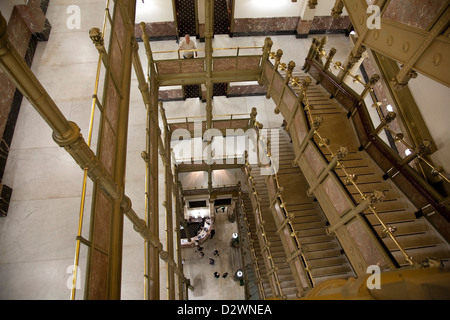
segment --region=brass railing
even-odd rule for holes
[[[216,52],[225,51],[236,50],[236,52],[235,56],[240,56],[241,50],[243,50],[262,49],[264,47],[258,46],[245,46],[241,47],[231,47],[217,48],[213,48],[213,53]],[[198,49],[180,50],[165,50],[157,51],[153,52],[154,55],[159,54],[177,54],[176,58],[178,59],[182,58],[180,54],[180,53],[187,52],[204,52],[207,50],[202,48],[196,48]],[[230,55],[226,55],[226,57],[230,57]],[[168,60],[172,59],[174,58],[168,58],[170,59]],[[154,60],[157,61],[161,61],[159,60]],[[217,56],[220,57],[222,56]]]
[[[261,250],[261,254],[267,259],[265,259],[268,263],[268,268],[267,275],[270,279],[273,275],[273,281],[269,281],[274,287],[276,297],[281,297],[282,299],[286,299],[286,295],[282,291],[281,285],[273,257],[270,247],[271,245],[268,239],[266,231],[264,225],[264,219],[263,219],[261,206],[257,190],[256,189],[256,184],[253,177],[251,173],[252,168],[248,160],[246,160],[245,167],[245,172],[247,176],[247,182],[249,185],[253,199],[255,200],[256,206],[254,214],[255,214],[256,227],[257,231],[258,237],[264,245]],[[266,254],[263,254],[265,250]]]
[[[261,59],[261,54],[242,54],[243,51],[261,49],[264,47],[231,47],[229,48],[211,48],[211,52],[206,49],[174,50],[158,51],[152,53],[148,58],[149,60],[149,64],[153,64],[158,75],[171,74],[187,73],[199,74],[217,71],[231,71],[229,70],[244,72],[240,70],[238,65],[240,61],[248,61],[250,58],[253,69],[258,69]],[[196,58],[188,59],[181,58],[180,53],[190,51],[203,53],[201,57],[197,56]],[[162,55],[162,54],[166,55],[165,59],[156,59],[158,55]],[[215,52],[220,52],[225,53],[222,55],[214,55]],[[235,55],[228,53],[232,50],[236,50]]]
[[[259,295],[262,300],[266,300],[266,295],[264,287],[262,283],[262,280],[260,268],[258,264],[258,259],[256,255],[256,251],[253,245],[253,240],[251,237],[251,232],[247,216],[248,216],[243,200],[242,192],[239,188],[238,196],[239,206],[242,213],[241,217],[244,223],[245,232],[249,248],[251,261],[256,274],[256,278],[255,282]]]
[[[243,120],[248,119],[250,120],[248,113],[234,113],[236,114],[232,114],[214,115],[213,114],[212,119],[217,121],[224,120]],[[180,123],[186,123],[198,121],[206,120],[206,115],[204,116],[195,116],[177,117],[173,117],[167,118],[167,120],[169,124]],[[180,120],[184,120],[185,121],[180,121]]]
[[[385,196],[383,191],[375,190],[370,194],[365,194],[361,189],[356,182],[357,180],[357,175],[349,172],[345,167],[342,161],[345,156],[347,155],[348,151],[345,147],[341,147],[336,153],[330,147],[330,142],[328,138],[323,138],[319,131],[316,128],[313,133],[318,137],[320,146],[326,148],[330,154],[332,159],[336,159],[336,166],[342,170],[345,176],[345,180],[346,184],[352,184],[358,192],[362,201],[368,201],[369,203],[368,208],[376,218],[383,228],[382,232],[390,237],[403,255],[406,261],[411,265],[413,264],[412,258],[410,257],[399,243],[393,233],[393,229],[387,226],[380,217],[375,208],[375,204],[383,201]],[[312,124],[319,119],[313,119],[311,111],[312,107],[306,95],[305,96],[305,110],[308,116],[309,123]]]
[[[303,246],[298,237],[293,224],[294,214],[289,212],[286,201],[283,198],[283,192],[284,188],[280,183],[277,172],[277,169],[271,165],[270,168],[272,171],[271,177],[275,183],[275,197],[272,201],[271,208],[274,204],[276,200],[280,208],[281,208],[284,215],[283,224],[289,226],[290,231],[290,235],[294,241],[297,250],[293,253],[291,252],[290,254],[297,254],[300,256],[304,271],[306,272],[310,287],[314,287],[315,283],[314,279],[311,273],[311,269],[308,263],[304,254],[305,251]],[[270,145],[269,138],[264,136],[260,133],[257,134],[261,137],[259,148],[264,149],[264,154],[270,159],[269,163],[273,165],[274,161],[271,151],[268,150],[268,146]],[[255,125],[255,130],[260,131],[259,127]],[[282,228],[278,229],[281,230]]]
[[[374,87],[380,78],[376,73],[367,83],[363,81],[361,75],[352,74],[347,68],[343,66],[342,62],[333,60],[334,52],[333,48],[328,55],[322,47],[321,51],[318,47],[314,47],[317,54],[315,59],[320,62],[319,57],[323,57],[325,59],[328,66],[333,65],[333,68],[343,72],[343,78],[347,76],[352,77],[352,82],[359,86],[359,88],[353,88],[357,94],[360,89],[359,97],[362,101],[369,93],[371,100],[371,107],[375,109],[381,122],[374,124],[375,129],[373,133],[375,135],[379,135],[383,130],[387,130],[393,137],[395,142],[400,142],[406,150],[405,156],[410,156],[417,148],[406,142],[404,132],[395,132],[391,127],[392,122],[396,119],[396,114],[392,105],[385,106],[388,112],[385,116],[381,106],[384,104],[379,100],[374,91]],[[430,149],[429,141],[423,141],[427,149],[416,153],[416,157],[424,162],[442,178],[445,182],[450,183],[450,180],[442,172],[422,156]],[[422,168],[421,162],[417,160],[417,164],[420,169],[421,173],[425,179],[427,178]],[[367,147],[370,143],[370,141],[365,141],[362,147]],[[414,157],[410,157],[408,163],[414,162]],[[355,108],[348,113],[356,113],[356,108]],[[330,68],[325,65],[324,70]]]
[[[357,180],[357,175],[349,172],[345,167],[342,161],[344,157],[349,153],[346,147],[342,147],[336,152],[330,148],[330,139],[322,137],[318,129],[323,120],[321,117],[313,118],[312,114],[313,106],[310,104],[306,90],[303,90],[304,94],[303,104],[304,102],[304,110],[306,114],[310,125],[313,129],[314,134],[318,137],[320,147],[327,149],[332,159],[336,161],[335,165],[332,167],[339,167],[343,172],[345,176],[345,183],[353,185],[360,195],[362,201],[368,203],[368,208],[383,228],[383,233],[391,238],[396,246],[403,255],[406,261],[411,265],[413,265],[412,258],[409,256],[393,234],[394,229],[387,226],[380,217],[375,208],[375,204],[384,200],[384,192],[376,190],[369,194],[365,194],[361,189],[356,182]],[[362,99],[369,90],[373,96],[373,82],[366,85],[361,95]],[[292,82],[293,86],[299,86],[299,82],[294,78]],[[355,77],[355,81],[361,81],[359,77]],[[331,58],[327,56],[327,61],[332,62]]]
[[[429,140],[424,140],[418,145],[413,145],[408,143],[404,133],[395,131],[390,124],[396,119],[395,106],[390,105],[386,106],[388,112],[385,116],[381,108],[382,104],[377,97],[374,91],[374,86],[380,80],[380,75],[374,74],[366,84],[363,80],[361,76],[350,73],[347,67],[343,65],[340,61],[334,61],[333,58],[336,51],[333,47],[328,55],[324,48],[326,41],[315,38],[312,43],[304,68],[308,69],[312,66],[320,72],[319,80],[326,74],[331,82],[337,87],[336,94],[339,92],[345,95],[350,95],[354,103],[353,108],[349,112],[349,118],[357,112],[360,107],[366,107],[365,98],[369,93],[371,100],[370,105],[375,108],[380,119],[380,123],[374,123],[372,117],[364,116],[364,120],[371,124],[371,131],[367,133],[367,139],[361,143],[360,150],[366,148],[371,144],[376,142],[377,146],[380,150],[392,164],[390,168],[385,171],[384,179],[392,178],[401,173],[405,176],[430,203],[435,209],[448,219],[450,219],[450,215],[445,207],[449,200],[449,195],[442,196],[431,184],[428,177],[425,173],[423,164],[428,167],[432,175],[439,177],[446,185],[445,189],[450,190],[450,181],[447,173],[445,173],[441,167],[437,167],[429,160],[425,157],[430,153],[431,143]],[[397,150],[392,150],[397,156],[389,156],[385,150],[392,149],[390,145],[379,136],[383,130],[393,137],[394,143],[398,141],[405,151],[404,155],[400,154]],[[353,83],[362,86],[362,90],[359,94],[351,88],[344,88],[341,86],[343,79],[348,76],[352,78]],[[342,71],[342,76],[334,79],[329,66]],[[417,168],[411,165],[413,163],[417,164]],[[325,63],[321,60],[325,58]],[[408,174],[412,170],[413,174]]]
[[[314,136],[318,136],[319,146],[327,149],[330,154],[332,159],[313,184],[308,191],[308,195],[313,195],[314,190],[321,184],[327,175],[338,167],[345,173],[345,184],[352,184],[358,192],[362,200],[357,208],[357,212],[361,213],[368,208],[383,227],[383,234],[389,236],[403,255],[406,261],[411,265],[413,264],[412,259],[398,242],[393,234],[394,229],[387,227],[380,217],[375,208],[375,204],[383,201],[385,194],[381,191],[375,190],[369,194],[365,194],[358,186],[356,182],[357,175],[349,173],[342,162],[343,158],[348,154],[347,148],[342,147],[335,153],[330,147],[330,139],[322,137],[318,129],[323,121],[323,117],[318,117],[313,120],[311,111],[313,108],[309,101],[306,88],[307,89],[312,80],[307,76],[302,83],[298,77],[292,77],[292,71],[295,66],[295,63],[286,64],[281,62],[282,51],[280,49],[278,53],[271,52],[269,56],[271,59],[275,59],[274,70],[288,71],[286,73],[285,84],[290,83],[293,88],[298,87],[300,91],[299,95],[301,104],[306,115],[307,120],[311,129],[308,135],[304,140],[294,161],[295,164],[299,159],[307,145],[308,141],[313,141]],[[391,255],[382,244],[382,240],[378,234],[369,232],[368,235],[374,239],[375,244],[388,261],[393,261]],[[307,59],[317,54],[316,49],[316,42],[314,42]],[[333,231],[339,226],[330,226],[329,231]],[[366,89],[362,94],[363,97],[369,90],[368,85]],[[323,154],[324,161],[328,162]],[[276,113],[279,112],[277,105]],[[321,42],[317,42],[318,47]],[[322,53],[322,50],[317,51]]]

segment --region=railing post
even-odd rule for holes
[[[289,131],[291,125],[293,120],[301,106],[303,105],[303,100],[311,82],[311,78],[309,77],[305,77],[300,86],[300,90],[298,94],[297,100],[294,106],[293,110],[289,116],[286,126],[286,131]]]
[[[322,39],[319,40],[318,45],[316,49],[313,53],[311,61],[312,60],[316,60],[317,62],[317,57],[319,57],[321,52],[324,51],[325,44],[327,43],[328,39],[328,37],[327,36],[323,36]]]
[[[360,106],[366,96],[369,92],[369,91],[373,89],[374,85],[380,80],[380,76],[378,74],[374,74],[369,80],[370,81],[363,86],[365,87],[364,89],[361,93],[359,97],[359,104]],[[347,113],[347,117],[349,118],[353,116],[356,113],[357,109],[357,105],[354,105],[352,109]],[[337,93],[340,89],[338,88],[336,91],[335,96]]]
[[[363,56],[364,52],[365,54],[366,48],[364,45],[360,45],[356,50],[351,51],[347,60],[344,64],[345,66],[343,70],[339,72],[338,76],[340,84],[344,82],[349,73],[358,67],[362,62],[364,58]],[[357,51],[354,54],[353,51]]]
[[[110,70],[110,58],[104,46],[104,40],[103,35],[99,28],[91,28],[89,32],[89,35],[95,46],[102,58],[103,63],[107,69],[108,70]],[[122,99],[123,95],[122,90],[120,90],[119,82],[116,78],[114,73],[110,71],[109,75],[111,78],[113,82],[113,84],[115,88],[121,97]]]
[[[287,70],[284,82],[284,84],[281,90],[279,99],[275,109],[274,108],[274,113],[278,115],[280,111],[279,108],[281,104],[284,93],[290,81],[292,74],[293,70],[295,67],[295,62],[291,61],[290,61],[287,67]]]
[[[271,91],[273,84],[273,82],[279,66],[280,64],[281,58],[283,54],[283,51],[280,49],[278,49],[275,56],[275,62],[273,70],[272,77],[271,77],[266,96],[267,100],[271,98],[270,90]]]
[[[331,14],[334,19],[336,19],[340,17],[343,11],[344,5],[343,1],[341,0],[336,0],[335,4],[332,10]]]
[[[371,140],[375,137],[388,125],[396,118],[396,113],[394,112],[388,112],[387,114],[375,130],[371,133],[370,132],[370,137],[364,141],[361,145],[358,150],[361,151],[366,148],[371,144]]]
[[[266,37],[265,40],[261,62],[260,69],[260,76],[258,80],[259,85],[263,86],[263,81],[264,75],[266,68],[267,60],[268,62],[270,54],[273,44],[273,42],[270,37]]]
[[[334,58],[335,55],[337,51],[334,47],[332,48],[331,48],[329,53],[326,59],[326,61],[323,67],[323,71],[325,71],[326,72],[329,68],[333,58]],[[320,73],[316,82],[316,84],[319,84],[321,81],[323,77],[322,73],[321,75]]]
[[[311,45],[306,58],[305,61],[305,63],[302,68],[303,71],[308,72],[311,66],[307,62],[308,60],[312,60],[313,59],[313,55],[316,49],[319,45],[319,39],[316,35],[315,37],[313,37]]]
[[[374,74],[370,79],[368,83],[365,86],[365,88],[360,95],[360,100],[362,100],[366,97],[367,93],[371,90],[380,79],[380,77],[378,74]]]
[[[411,150],[411,154],[410,154],[403,159],[401,161],[397,162],[397,166],[403,167],[407,165],[413,160],[419,156],[423,157],[424,155],[430,153],[431,143],[429,140],[424,140],[420,145],[418,148]],[[396,166],[394,166],[389,169],[386,172],[383,176],[383,179],[386,180],[391,177],[391,178],[395,176],[400,171],[397,171]]]

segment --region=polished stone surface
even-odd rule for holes
[[[431,28],[437,13],[441,11],[448,2],[447,0],[391,0],[389,3],[383,15],[384,18],[408,25],[427,30]]]
[[[51,136],[52,132],[28,101],[24,100],[17,124],[4,177],[2,182],[14,189],[8,216],[0,219],[0,299],[69,299],[71,293],[66,284],[71,276],[70,269],[74,262],[75,238],[77,233],[83,172],[66,151],[56,145]],[[89,28],[102,25],[104,0],[82,0],[76,2],[83,13],[80,29],[69,29],[66,24],[68,16],[66,9],[74,2],[70,0],[51,0],[46,16],[53,28],[48,42],[38,44],[32,69],[38,78],[66,117],[80,126],[83,135],[87,140],[98,57],[98,53],[88,35]],[[217,248],[221,252],[214,267],[198,259],[192,251],[184,251],[186,276],[192,280],[195,290],[189,293],[191,299],[243,299],[243,289],[231,278],[238,260],[229,246],[230,235],[237,228],[224,217],[218,215],[216,238],[206,242],[204,246],[208,254]],[[130,106],[125,194],[131,198],[135,212],[143,219],[145,210],[145,164],[139,154],[145,149],[145,137],[146,113],[136,78],[133,72]],[[141,236],[134,231],[130,222],[125,218],[124,227],[122,299],[144,299],[144,245]],[[267,128],[279,128],[282,121],[281,115],[274,115],[274,102],[261,95],[235,98],[215,97],[213,101],[213,114],[250,113],[254,106],[258,111],[257,120]],[[295,35],[271,37],[274,43],[273,50],[284,49],[283,61],[295,61],[300,70],[311,43],[311,39],[296,39]],[[200,99],[188,99],[184,101],[164,102],[167,118],[206,116],[205,105]],[[265,36],[241,37],[215,36],[213,42],[213,48],[225,48],[243,46],[263,46]],[[326,48],[337,47],[336,59],[344,61],[351,47],[349,39],[342,35],[328,35],[329,41]],[[89,239],[89,217],[92,183],[88,183],[85,214],[82,235]],[[163,186],[159,191],[160,214],[160,238],[165,248],[165,212],[162,202],[165,196]],[[231,174],[215,174],[216,184],[231,184],[242,178],[238,171]],[[177,45],[174,40],[152,42],[153,51],[176,50]],[[82,287],[85,275],[86,247],[82,246],[80,265]],[[187,177],[186,188],[191,184],[204,184],[204,175],[195,178]],[[147,66],[144,47],[140,45],[139,52],[145,71]],[[212,274],[217,268],[218,273],[229,272],[228,278],[215,279]],[[166,270],[165,263],[161,261],[161,283],[165,284]],[[98,130],[94,129],[91,147],[96,152],[96,139]],[[161,160],[159,166],[160,184],[163,184],[164,170]],[[161,299],[167,299],[167,289],[161,285]],[[83,299],[82,288],[77,292],[77,299]],[[98,127],[98,112],[94,122],[94,128]],[[104,89],[99,86],[99,97]],[[218,55],[235,53],[217,52]],[[204,48],[204,44],[198,43],[200,48]]]

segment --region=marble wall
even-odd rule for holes
[[[296,34],[298,38],[306,38],[309,34],[328,33],[345,33],[349,32],[351,25],[350,20],[348,16],[344,16],[334,19],[330,16],[316,16],[311,20],[303,20],[299,17],[288,17],[266,18],[245,18],[235,19],[234,24],[233,36],[240,36],[269,35],[281,35]]]
[[[349,16],[342,16],[336,19],[330,16],[315,16],[312,22],[310,32],[311,34],[322,33],[349,33],[351,26],[351,22]]]
[[[147,34],[148,34],[151,41],[160,40],[173,40],[177,39],[177,34],[175,26],[175,22],[171,21],[164,22],[149,22],[145,23],[146,29]],[[140,25],[136,23],[135,28],[135,36],[139,42],[142,38],[142,31]]]
[[[411,26],[427,30],[430,29],[435,20],[439,15],[439,14],[448,4],[448,0],[391,0],[384,12],[383,17],[387,19]]]

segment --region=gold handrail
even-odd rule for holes
[[[251,255],[251,259],[255,269],[255,271],[257,275],[257,282],[256,282],[258,290],[262,299],[265,300],[266,296],[264,286],[262,285],[262,281],[260,269],[258,264],[257,261],[258,260],[256,256],[255,250],[253,244],[253,240],[249,238],[251,234],[250,227],[248,222],[247,215],[248,215],[243,202],[242,193],[240,190],[238,194],[239,196],[239,200],[241,208],[244,214],[244,220],[249,247]]]
[[[404,256],[406,261],[411,265],[413,265],[412,259],[406,252],[396,239],[392,232],[381,219],[371,203],[368,207],[384,229],[383,232],[391,238],[396,246]],[[303,92],[303,104],[305,105],[304,109],[307,114],[307,119],[310,124],[313,124],[314,120],[311,112],[312,108],[308,98],[307,90],[303,86],[298,79],[292,77],[291,82],[293,86],[298,86]],[[349,174],[342,162],[338,160],[336,166],[339,166],[343,171],[346,177],[346,182],[351,183],[356,189],[360,195],[363,201],[367,201],[368,198],[362,191],[356,183],[355,174]],[[318,130],[314,127],[314,133],[319,139],[320,145],[327,148],[332,158],[338,157],[336,155],[329,146],[329,140],[323,138]],[[313,49],[321,55],[326,57],[331,63],[335,64],[338,68],[342,68],[340,62],[334,62],[331,58],[326,55],[325,50],[319,50],[315,48]],[[286,70],[286,64],[283,63],[278,66],[281,70]],[[372,89],[369,84],[365,84],[365,87],[368,91]],[[357,77],[353,80],[360,82],[360,77]],[[269,58],[275,58],[275,54],[271,54]]]
[[[359,83],[363,85],[364,89],[368,91],[371,97],[373,102],[372,106],[375,107],[379,116],[382,122],[385,118],[382,111],[380,107],[382,104],[378,99],[375,94],[373,89],[369,83],[364,83],[359,75],[354,75],[347,70],[347,74],[352,78],[354,83]],[[345,72],[345,68],[342,67],[342,63],[338,61],[334,61],[329,55],[327,55],[325,50],[320,50],[315,47],[314,51],[328,60],[333,64],[335,69],[339,69]],[[450,180],[439,170],[431,163],[418,153],[417,158],[421,160],[430,168],[440,176],[445,181],[450,184]],[[403,138],[398,138],[394,140],[401,142],[407,149],[411,150],[415,147],[410,146]],[[390,127],[390,123],[386,123],[383,127],[385,129],[395,136],[398,136],[398,133],[395,133]],[[424,178],[427,180],[427,177],[422,167],[422,163],[420,161],[416,161]]]
[[[75,300],[77,278],[78,274],[79,260],[81,246],[82,228],[84,217],[84,213],[86,193],[87,180],[88,174],[88,170],[84,168],[84,173],[83,178],[81,200],[80,207],[78,228],[77,232],[75,253],[74,262],[73,275],[73,279],[70,299]],[[87,144],[90,148],[92,137],[95,111],[98,101],[97,92],[98,94],[99,81],[102,64],[102,55],[103,55],[100,51],[97,65],[97,69],[93,95],[91,113],[89,125]],[[106,5],[104,15],[104,19],[102,29],[102,34],[104,35],[106,28],[106,24],[107,20],[110,21],[110,17],[109,8],[110,0],[106,0]]]
[[[297,234],[290,218],[289,212],[286,206],[286,202],[283,199],[281,192],[278,192],[278,190],[282,190],[282,187],[279,181],[278,176],[275,170],[272,166],[272,175],[276,184],[276,193],[275,198],[281,202],[280,206],[283,210],[284,214],[284,219],[288,219],[288,224],[290,228],[291,232],[290,236],[294,239],[297,249],[298,249],[304,265],[304,269],[307,273],[311,282],[312,287],[315,287],[315,282],[311,272],[311,268],[310,268],[305,256],[303,252],[303,247],[298,238]],[[270,158],[270,162],[273,163],[272,155],[271,155],[265,146],[268,144],[262,143],[262,148],[264,148],[266,155]],[[261,136],[261,140],[267,140],[267,137]],[[259,131],[259,127],[255,125],[255,130]]]
[[[199,49],[188,49],[176,50],[172,50],[156,51],[152,53],[154,54],[168,53],[183,52],[189,52],[202,51],[206,51],[206,49],[201,48]],[[249,46],[247,47],[239,47],[219,48],[213,48],[213,51],[227,50],[231,50],[250,49],[261,49],[264,47],[260,46]]]
[[[267,258],[269,261],[271,269],[271,273],[273,273],[278,291],[282,299],[285,299],[286,297],[282,290],[281,285],[273,258],[270,247],[266,232],[263,224],[263,220],[261,207],[258,195],[256,188],[256,184],[254,180],[248,175],[247,180],[251,180],[251,184],[252,192],[254,196],[257,205],[257,209],[259,220],[259,224],[260,234],[262,237],[267,253]],[[246,163],[247,173],[251,167],[247,160]],[[267,273],[268,277],[270,275]]]
[[[230,119],[223,119],[226,120],[245,120],[245,118],[241,119],[233,119],[233,117],[238,116],[246,116],[250,118],[251,117],[247,114],[249,113],[237,113],[235,114],[231,114],[215,115],[211,116],[214,118],[225,117],[230,117]],[[206,118],[206,116],[187,116],[185,117],[177,117],[167,118],[168,122],[170,120],[191,119],[195,119]]]
[[[384,229],[383,230],[393,241],[397,247],[401,252],[404,256],[406,261],[411,265],[413,265],[412,257],[410,257],[399,243],[393,234],[390,228],[389,229],[379,216],[372,204],[368,205],[370,210]],[[345,167],[342,162],[338,160],[336,165],[341,168],[344,173],[346,177],[346,181],[350,182],[356,189],[360,195],[363,201],[369,200],[366,195],[359,187],[356,182],[356,174],[350,174]],[[319,138],[319,141],[324,142],[320,145],[326,147],[332,158],[337,157],[336,153],[333,152],[329,145],[328,140],[323,138],[318,130],[314,130],[314,134]],[[314,122],[311,111],[312,109],[308,99],[307,94],[304,96],[305,110],[307,112],[310,124]]]

